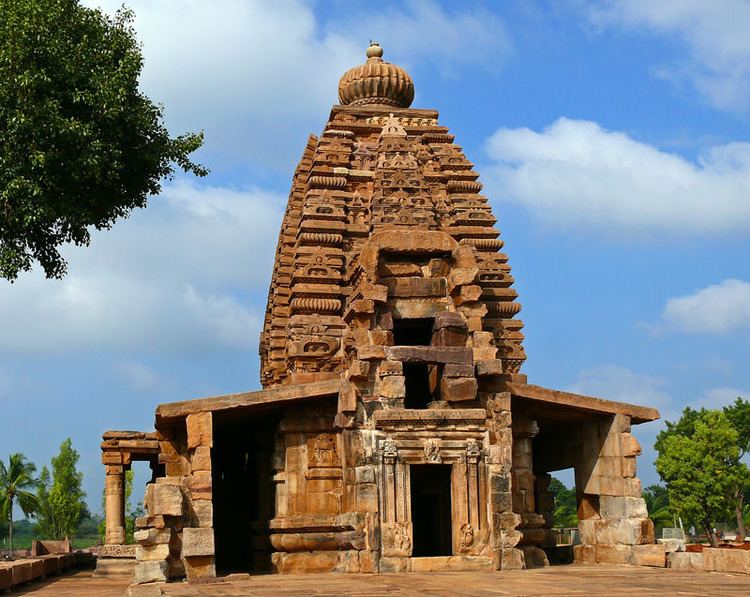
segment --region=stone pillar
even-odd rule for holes
[[[486,458],[487,482],[487,500],[489,505],[494,567],[499,571],[524,568],[524,553],[516,547],[521,537],[521,533],[517,529],[521,517],[512,510],[512,433],[511,426],[511,395],[504,392],[484,395],[483,398],[487,403],[490,427],[490,444]]]
[[[105,520],[106,526],[105,539],[105,543],[109,545],[121,545],[125,544],[125,490],[124,467],[121,465],[106,465],[105,490]]]
[[[521,521],[519,528],[522,534],[520,546],[524,553],[525,568],[532,568],[550,565],[546,555],[539,545],[544,541],[546,533],[544,515],[537,513],[536,498],[536,478],[534,473],[533,456],[533,440],[540,431],[536,421],[529,419],[515,419],[512,424],[513,434],[513,499],[514,511],[520,515]]]

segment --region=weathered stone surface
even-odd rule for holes
[[[744,574],[750,574],[750,551],[745,550],[718,548],[704,548],[702,553],[703,557],[703,571],[724,572]]]
[[[653,522],[649,519],[624,519],[610,519],[600,520],[596,522],[596,544],[612,544],[635,545],[653,543],[654,537]]]
[[[457,402],[475,400],[477,391],[477,382],[475,378],[447,378],[443,377],[441,384],[441,398],[450,402]]]
[[[667,561],[667,566],[676,570],[703,570],[703,553],[674,552],[666,553]]]
[[[596,562],[604,564],[630,564],[631,558],[631,545],[601,545],[599,544],[595,546]]]
[[[181,516],[183,513],[183,495],[179,486],[170,484],[161,484],[157,483],[147,485],[146,501],[148,513],[152,516],[158,515],[167,516]]]
[[[664,545],[658,544],[651,544],[649,545],[636,545],[632,546],[630,563],[634,565],[645,566],[666,567],[666,553]]]
[[[600,498],[600,513],[603,518],[608,518],[612,519],[621,518],[647,518],[648,514],[645,501],[639,497],[609,496],[603,494]]]
[[[134,583],[139,584],[154,582],[167,582],[168,566],[166,560],[159,560],[157,561],[146,561],[140,562],[136,565],[134,573]]]
[[[191,467],[192,471],[211,471],[211,448],[204,445],[196,447],[191,459]]]
[[[169,544],[151,544],[149,545],[138,545],[136,548],[136,559],[139,561],[166,560],[170,553]]]
[[[685,552],[685,543],[683,539],[669,538],[671,539],[658,538],[657,543],[664,545],[667,554],[677,552]]]
[[[212,447],[212,416],[210,412],[199,412],[187,416],[186,420],[188,440],[188,448],[193,449],[202,446]]]
[[[214,532],[212,528],[184,528],[182,535],[182,555],[186,557],[201,556],[213,556],[215,552],[214,541]]]
[[[135,531],[133,536],[135,541],[136,541],[142,545],[153,545],[168,544],[170,541],[172,533],[171,529],[167,528],[158,529],[154,528]]]

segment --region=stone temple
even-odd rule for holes
[[[514,279],[491,208],[472,165],[434,110],[409,108],[415,94],[412,79],[403,69],[383,61],[381,48],[375,43],[367,49],[367,62],[346,72],[339,82],[339,99],[319,137],[310,136],[295,171],[279,237],[260,346],[262,390],[158,405],[154,432],[111,431],[104,434],[103,461],[106,468],[106,542],[98,560],[102,575],[123,565],[122,556],[134,556],[137,584],[185,577],[192,583],[230,572],[268,573],[377,572],[484,569],[491,571],[545,566],[556,557],[550,472],[574,468],[580,524],[577,562],[648,564],[664,560],[664,547],[655,543],[635,469],[640,448],[630,426],[659,418],[655,409],[557,391],[528,383],[521,371],[526,357]],[[136,547],[124,546],[124,473],[135,459],[149,461],[154,474],[145,494],[146,517],[137,519]]]

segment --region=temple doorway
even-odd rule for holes
[[[413,557],[447,556],[452,555],[452,515],[451,492],[451,465],[427,464],[426,465],[410,465],[411,501],[411,510],[413,537],[413,548],[412,553]]]
[[[269,537],[269,521],[274,515],[273,455],[274,435],[278,420],[276,414],[266,414],[241,417],[235,413],[230,417],[214,416],[214,445],[212,449],[212,472],[214,529],[217,573],[242,572],[262,573],[271,571],[271,558],[272,548]]]

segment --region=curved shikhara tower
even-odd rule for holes
[[[467,340],[462,346],[471,349],[477,360],[492,361],[507,376],[517,375],[525,358],[518,304],[508,261],[492,210],[472,165],[446,127],[439,124],[437,111],[409,108],[415,90],[409,75],[397,66],[382,61],[382,50],[376,44],[367,49],[368,62],[345,73],[339,84],[340,105],[334,107],[319,139],[311,135],[295,173],[287,208],[282,224],[260,348],[263,387],[337,377],[350,366],[358,346],[390,346],[393,342],[394,323],[401,319],[427,319],[440,314],[443,321],[462,326]]]
[[[550,472],[571,468],[574,472],[581,544],[574,549],[579,561],[664,565],[664,546],[655,545],[634,463],[640,448],[630,426],[659,417],[654,409],[531,386],[520,372],[525,357],[513,279],[493,213],[472,165],[434,111],[410,108],[415,86],[406,71],[384,61],[378,44],[367,49],[367,62],[346,72],[339,83],[339,98],[320,137],[310,137],[296,170],[280,233],[260,346],[262,390],[163,404],[156,409],[156,432],[111,431],[104,434],[107,540],[97,564],[103,573],[120,568],[124,547],[124,474],[133,460],[149,460],[155,473],[144,498],[148,516],[138,519],[137,583],[187,576],[192,583],[225,572],[361,572],[506,569],[540,566],[574,557],[572,547],[556,546]]]

